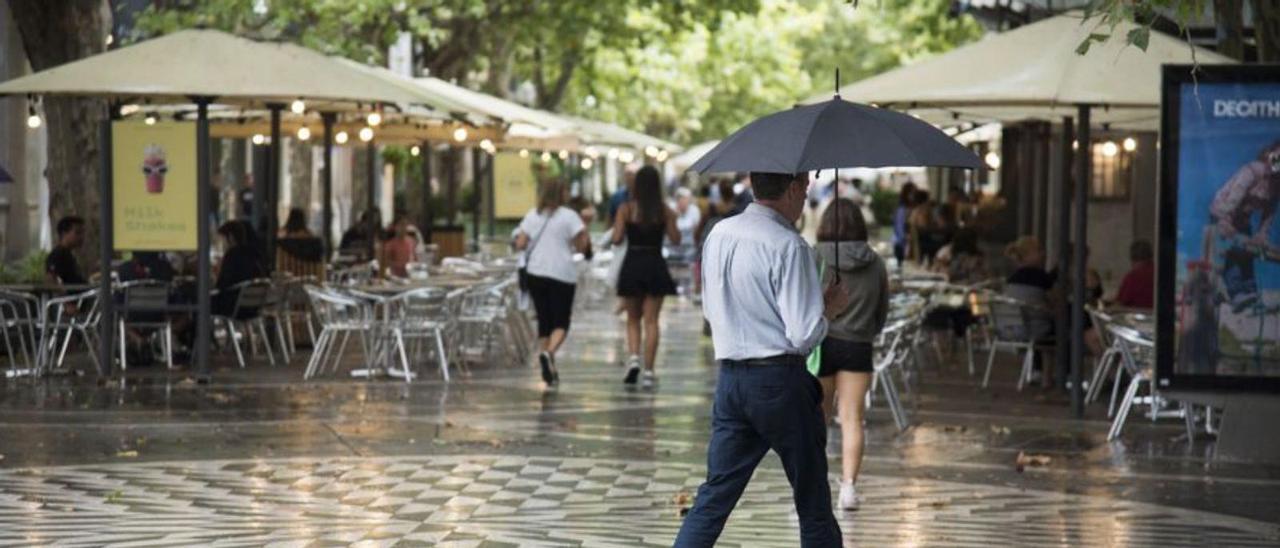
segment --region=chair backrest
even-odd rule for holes
[[[170,288],[169,284],[158,280],[140,280],[127,283],[122,286],[124,294],[124,309],[161,309],[169,305]]]
[[[1006,298],[992,298],[987,304],[988,312],[994,336],[999,339],[1015,341],[1025,341],[1029,339],[1031,331],[1027,323],[1022,304]]]
[[[1122,357],[1122,362],[1127,372],[1136,376],[1145,376],[1154,356],[1154,342],[1135,329],[1113,322],[1108,328],[1120,349]]]
[[[371,316],[371,311],[367,304],[360,300],[340,293],[332,289],[314,285],[307,285],[304,290],[310,299],[312,308],[323,326],[360,321],[367,321]]]
[[[237,295],[233,317],[242,318],[246,315],[256,315],[258,310],[274,303],[273,285],[270,279],[258,278],[260,279],[249,280],[236,285],[230,288],[237,291]]]
[[[1108,327],[1115,322],[1111,315],[1104,312],[1090,305],[1086,305],[1085,310],[1091,318],[1095,327],[1103,347],[1108,347],[1112,345],[1113,341],[1113,335]]]

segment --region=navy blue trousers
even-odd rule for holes
[[[707,479],[698,489],[694,506],[686,516],[674,546],[681,548],[713,546],[761,459],[771,449],[779,455],[791,486],[801,529],[801,547],[841,547],[841,532],[832,512],[825,453],[826,429],[820,404],[822,391],[819,382],[800,364],[743,364],[722,360],[713,407],[712,434],[708,449]]]

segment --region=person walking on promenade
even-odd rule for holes
[[[646,165],[638,171],[634,181],[630,200],[620,207],[613,226],[612,241],[615,245],[627,240],[628,246],[621,267],[617,284],[617,292],[627,313],[627,343],[629,355],[624,384],[635,385],[641,374],[642,323],[643,327],[643,386],[650,387],[657,381],[654,369],[659,341],[659,316],[665,297],[677,294],[676,287],[663,254],[662,240],[664,236],[674,245],[680,245],[681,234],[677,227],[677,213],[665,205],[661,193],[661,179],[656,167]]]
[[[673,545],[680,548],[713,546],[759,462],[770,449],[779,455],[792,487],[801,530],[801,547],[840,547],[841,533],[832,511],[825,446],[827,430],[821,405],[822,390],[817,379],[806,370],[806,356],[826,336],[828,319],[840,315],[851,302],[839,280],[823,291],[818,275],[814,250],[801,238],[794,225],[805,209],[808,174],[756,173],[750,175],[756,200],[740,214],[718,223],[705,241],[703,264],[704,314],[711,325],[715,355],[720,364],[712,416],[712,434],[708,449],[707,475]]]
[[[848,511],[857,510],[861,502],[855,487],[862,460],[864,441],[863,415],[865,398],[869,387],[873,370],[873,343],[885,325],[889,306],[889,291],[887,270],[883,260],[867,243],[868,234],[865,219],[856,203],[846,198],[838,198],[823,212],[817,233],[816,251],[823,265],[823,280],[828,283],[838,278],[850,294],[852,304],[841,314],[831,320],[829,332],[822,343],[821,362],[818,374],[823,390],[824,409],[829,417],[833,408],[840,420],[842,477],[839,498],[839,508]]]
[[[549,386],[558,384],[558,371],[555,364],[555,354],[563,343],[569,330],[578,274],[573,258],[575,252],[587,252],[590,248],[590,241],[585,224],[579,214],[564,206],[566,199],[565,185],[560,180],[549,180],[542,184],[538,206],[524,217],[517,230],[515,249],[525,252],[527,288],[534,305],[538,323],[537,333],[540,352],[538,356],[543,381]]]

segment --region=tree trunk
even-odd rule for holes
[[[1243,6],[1244,0],[1213,0],[1214,14],[1217,25],[1216,32],[1218,47],[1218,52],[1239,61],[1244,61],[1244,39]]]
[[[578,55],[576,51],[571,50],[561,53],[559,65],[559,73],[553,86],[549,89],[539,89],[538,97],[540,108],[548,110],[556,110],[563,99],[569,83],[578,64]]]
[[[1273,0],[1251,0],[1254,14],[1254,23],[1259,63],[1273,63],[1280,62],[1280,6]]]
[[[81,251],[81,263],[88,270],[96,269],[99,257],[98,250],[100,160],[99,123],[106,115],[106,101],[65,97],[48,97],[43,99],[48,135],[48,160],[46,176],[50,190],[50,217],[55,221],[64,215],[79,215],[87,220],[87,239]],[[105,51],[105,38],[110,27],[110,12],[106,0],[80,0],[58,1],[36,0],[8,0],[29,61],[34,71],[41,71]]]

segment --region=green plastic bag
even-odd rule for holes
[[[807,369],[813,376],[817,377],[819,373],[821,364],[822,346],[820,341],[811,351],[806,360]],[[818,271],[820,283],[823,277],[825,268],[825,262],[819,257],[818,264]]]

